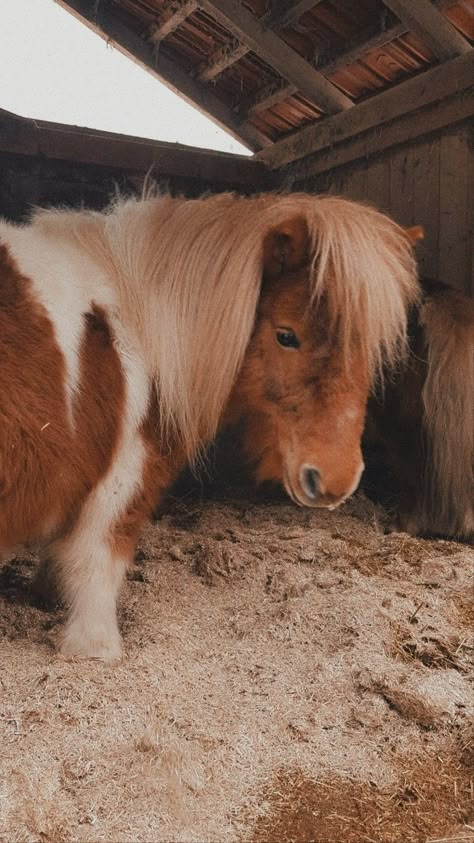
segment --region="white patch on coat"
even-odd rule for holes
[[[110,313],[116,305],[116,297],[102,272],[81,248],[60,238],[54,239],[29,226],[15,226],[0,220],[0,240],[7,246],[21,273],[31,281],[31,294],[46,310],[53,327],[56,340],[64,357],[66,368],[65,390],[70,423],[73,428],[73,408],[75,395],[79,386],[81,341],[85,330],[84,317],[93,301]]]
[[[148,409],[149,397],[149,382],[141,361],[120,337],[120,327],[112,323],[113,330],[118,333],[117,346],[126,377],[126,403],[121,440],[113,462],[107,474],[90,494],[71,533],[52,545],[51,552],[59,578],[61,593],[69,609],[69,615],[62,638],[61,649],[64,655],[109,660],[119,658],[121,654],[121,640],[116,617],[116,604],[119,591],[129,560],[114,555],[111,541],[114,527],[123,515],[141,485],[146,454],[145,446],[139,432],[139,428]]]

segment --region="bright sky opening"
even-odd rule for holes
[[[211,121],[118,51],[51,0],[0,0],[0,107],[22,116],[218,150],[249,155],[249,151]]]

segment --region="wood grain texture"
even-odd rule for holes
[[[417,255],[421,274],[434,278],[438,277],[438,265],[439,259],[438,252],[439,230],[439,163],[440,141],[438,136],[414,147],[416,151],[413,175],[413,224],[423,226],[426,238],[417,245]]]
[[[469,259],[468,214],[469,193],[468,176],[469,169],[467,135],[464,131],[446,134],[440,140],[439,212],[439,271],[440,277],[456,288],[462,290],[466,288],[466,269]]]
[[[472,131],[467,121],[431,134],[416,141],[398,145],[377,156],[341,166],[295,182],[294,187],[311,191],[336,193],[356,200],[365,199],[390,215],[403,226],[420,225],[424,228],[425,238],[417,244],[416,253],[421,275],[438,279],[474,297],[473,263],[474,189],[474,161]]]

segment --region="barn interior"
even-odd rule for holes
[[[119,666],[66,661],[53,648],[63,609],[46,607],[31,594],[36,557],[22,550],[0,563],[0,838],[12,841],[239,841],[295,843],[459,843],[474,840],[473,764],[474,760],[472,546],[451,541],[415,538],[389,529],[387,512],[361,493],[334,513],[298,509],[291,502],[213,487],[201,479],[176,490],[143,537],[119,610],[127,655]],[[422,225],[426,236],[416,247],[420,273],[473,297],[474,0],[59,0],[55,1],[102,38],[209,116],[253,151],[247,157],[22,117],[0,109],[0,214],[22,223],[34,205],[104,208],[117,192],[139,194],[147,177],[169,192],[194,197],[207,192],[293,190],[334,194],[372,203],[404,226]]]
[[[263,0],[206,3],[157,0],[61,0],[60,4],[108,42],[192,103],[254,151],[251,159],[85,129],[28,120],[0,111],[0,213],[20,220],[32,205],[57,204],[104,206],[116,189],[139,191],[147,173],[166,188],[193,196],[213,189],[246,191],[284,189],[332,192],[358,200],[368,200],[406,226],[423,225],[426,237],[417,249],[421,272],[472,295],[472,110],[474,16],[471,0],[423,2],[420,11],[402,0],[359,2],[271,2]]]

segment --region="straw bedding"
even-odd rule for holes
[[[285,502],[240,499],[174,500],[146,532],[121,600],[120,619],[127,654],[119,665],[66,661],[52,647],[63,612],[40,605],[30,591],[35,559],[24,552],[0,565],[0,839],[11,843],[89,841],[216,841],[282,841],[409,843],[430,840],[473,840],[474,698],[472,691],[474,644],[472,599],[473,549],[457,543],[416,540],[404,534],[384,534],[382,513],[360,495],[336,513],[305,511]]]

